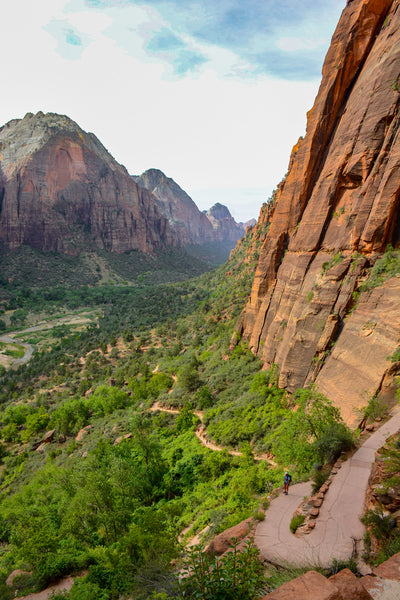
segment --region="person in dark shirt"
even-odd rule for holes
[[[291,480],[292,479],[290,474],[286,471],[284,475],[284,492],[282,492],[286,495],[288,495],[288,491]]]

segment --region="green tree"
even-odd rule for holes
[[[276,430],[273,435],[273,452],[282,463],[290,464],[295,463],[300,472],[308,472],[315,461],[316,451],[314,443],[319,441],[327,430],[336,424],[342,423],[339,409],[332,404],[330,400],[316,389],[313,385],[310,389],[298,389],[293,397],[295,405],[286,418]]]

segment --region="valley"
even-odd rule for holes
[[[176,181],[155,167],[133,176],[111,154],[97,137],[63,114],[39,111],[9,121],[0,128],[0,599],[9,600],[54,590],[51,600],[263,600],[293,597],[320,599],[349,600],[349,588],[365,600],[389,600],[375,592],[374,584],[389,585],[385,564],[400,561],[400,310],[400,0],[353,0],[347,1],[324,62],[322,81],[312,109],[307,114],[307,132],[293,148],[287,173],[261,208],[257,222],[237,223],[227,207],[217,202],[202,212]],[[282,491],[285,472],[292,477],[290,488]],[[56,585],[68,580],[65,592]]]

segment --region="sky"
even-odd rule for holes
[[[0,23],[0,33],[3,49],[0,124],[39,110],[69,115],[82,129],[93,132],[110,152],[131,174],[138,175],[150,168],[157,168],[176,181],[193,199],[202,211],[217,202],[227,205],[236,220],[257,219],[262,202],[266,201],[287,170],[291,148],[305,131],[307,110],[311,108],[320,83],[323,60],[346,0],[34,0],[3,0]]]

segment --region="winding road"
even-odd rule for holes
[[[63,317],[55,319],[51,319],[46,322],[42,322],[22,330],[19,330],[5,334],[0,336],[0,343],[17,345],[24,348],[24,356],[20,358],[14,359],[4,354],[0,354],[4,362],[4,366],[10,368],[14,368],[28,362],[32,356],[35,349],[30,343],[23,341],[23,339],[17,339],[15,337],[40,331],[48,330],[61,325],[77,325],[86,324],[92,322],[92,319],[88,317],[88,313],[84,313],[81,315],[66,315]]]

